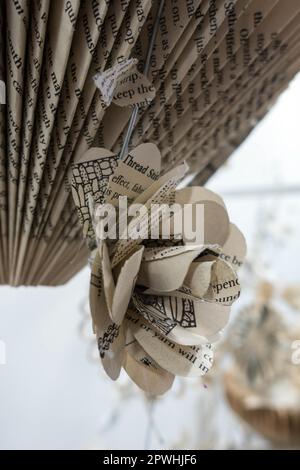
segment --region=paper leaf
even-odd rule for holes
[[[160,203],[168,202],[169,198],[171,192],[174,192],[175,188],[184,177],[188,170],[188,166],[184,161],[183,163],[166,173],[144,191],[141,195],[137,197],[134,201],[136,203],[146,204],[147,202]]]

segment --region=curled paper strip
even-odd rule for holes
[[[96,85],[101,92],[102,98],[106,106],[109,106],[112,102],[121,107],[138,104],[140,106],[148,105],[155,98],[155,89],[146,76],[139,72],[136,66],[138,61],[134,59],[123,60],[123,61],[108,69],[95,75],[94,80]]]
[[[164,394],[172,385],[175,376],[194,377],[205,375],[213,365],[213,343],[218,340],[229,319],[231,304],[240,296],[240,284],[235,269],[241,265],[246,253],[245,239],[235,225],[230,223],[225,204],[219,196],[203,188],[187,188],[176,192],[176,187],[186,173],[186,164],[181,165],[160,177],[160,152],[154,144],[146,143],[137,147],[122,161],[118,161],[114,155],[104,149],[93,149],[87,152],[73,170],[72,187],[74,198],[85,233],[95,241],[97,247],[93,253],[92,271],[90,289],[90,302],[94,331],[97,336],[100,357],[107,374],[113,379],[117,378],[122,367],[137,385],[150,395]],[[108,230],[110,237],[104,237],[98,233],[99,224],[102,229],[110,224],[115,209],[119,216],[118,223]],[[102,168],[97,174],[102,176],[104,167],[110,172],[105,178],[98,179],[94,170],[83,172],[80,167],[91,168],[96,164]],[[201,241],[187,237],[185,227],[197,226],[196,235],[202,234]],[[125,196],[128,203],[128,213],[122,216],[120,202]],[[89,214],[87,201],[90,197],[94,200],[95,214]],[[175,219],[178,215],[182,217],[181,234]],[[106,218],[99,215],[103,210],[108,211],[109,206],[112,213]],[[137,204],[143,208],[138,213],[129,211]],[[170,228],[169,236],[165,238],[164,225]],[[196,220],[200,213],[200,224]],[[152,238],[153,229],[157,236]],[[119,227],[121,221],[124,228]]]
[[[0,104],[6,104],[6,86],[4,81],[2,80],[0,80]]]

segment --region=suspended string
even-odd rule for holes
[[[156,426],[154,416],[155,418],[155,411],[157,403],[157,398],[155,397],[147,397],[148,413],[148,423],[146,431],[144,447],[145,450],[150,450],[151,448],[152,437],[154,433],[156,438],[160,445],[164,445],[165,441],[164,437],[160,434],[158,427]]]
[[[156,17],[154,23],[152,33],[150,39],[143,73],[146,77],[148,75],[154,46],[159,26],[160,19],[164,8],[165,0],[161,0],[159,4]],[[128,149],[130,142],[135,126],[139,110],[139,106],[136,104],[133,109],[128,126],[122,147],[118,158],[122,161],[128,153]],[[154,428],[153,419],[153,410],[154,402],[152,398],[151,405],[148,409],[148,429],[146,435],[145,448],[148,448],[152,432]],[[127,344],[124,346],[126,347],[133,343],[131,342]]]
[[[144,68],[144,75],[148,75],[151,59],[152,54],[158,29],[161,16],[163,11],[165,0],[161,0],[158,9],[156,18],[153,27],[153,29],[148,48],[146,60]],[[129,123],[125,137],[119,156],[120,160],[124,160],[127,153],[131,137],[134,130],[135,124],[138,116],[139,106],[136,104],[134,107]]]
[[[150,68],[151,59],[159,26],[160,19],[164,8],[165,0],[161,0],[158,8],[157,13],[153,27],[152,33],[150,39],[145,62],[144,71],[144,75],[147,76]],[[139,106],[136,104],[133,109],[128,126],[125,137],[119,156],[119,160],[124,160],[125,156],[127,155],[128,149],[132,134],[134,130],[139,110]],[[97,245],[96,241],[91,239],[88,236],[86,242],[89,250],[91,251],[97,248]],[[93,220],[94,206],[94,202],[90,196],[89,201],[90,213]],[[93,261],[92,256],[88,259],[90,267]]]
[[[162,444],[164,440],[156,428],[154,421],[154,413],[155,397],[146,397],[147,399],[148,424],[145,439],[145,448],[148,449],[150,445],[152,435],[155,434],[159,442]],[[149,43],[144,69],[144,75],[148,75],[152,55],[159,26],[160,19],[164,8],[165,0],[161,0],[159,4]],[[120,160],[124,159],[127,153],[132,134],[135,126],[139,110],[139,106],[135,105],[132,112],[122,147],[119,156]],[[114,427],[119,419],[121,411],[121,405],[119,404],[118,406],[114,407],[108,418],[106,423],[102,427],[100,433],[105,434],[110,428]],[[79,327],[80,335],[84,335],[85,322],[86,318],[85,311],[85,302],[81,302],[80,309],[85,318],[84,318]],[[97,247],[97,243],[88,239],[87,241],[89,249],[92,250]],[[90,213],[93,214],[93,201],[90,200]],[[124,347],[128,347],[136,341],[136,339],[127,343]],[[90,267],[94,259],[90,255],[89,263]],[[92,360],[92,353],[90,358]]]

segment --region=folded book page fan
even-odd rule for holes
[[[72,165],[83,161],[82,157],[92,147],[106,148],[114,155],[120,153],[132,111],[126,104],[138,105],[135,127],[131,141],[131,149],[145,142],[155,142],[162,156],[161,169],[163,174],[186,160],[190,172],[197,174],[197,184],[202,184],[217,169],[260,119],[299,69],[299,31],[300,1],[254,0],[193,0],[178,2],[164,1],[155,42],[148,65],[147,79],[142,76],[157,15],[162,3],[150,0],[32,0],[0,1],[0,283],[15,285],[58,285],[67,281],[87,263],[88,252],[70,193],[69,177]],[[115,164],[114,158],[106,158],[110,166],[97,169],[94,183],[100,192]],[[88,172],[90,167],[82,165],[79,171]]]

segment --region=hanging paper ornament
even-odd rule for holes
[[[287,331],[277,311],[268,304],[269,303],[259,303],[247,306],[240,313],[231,327],[228,337],[229,350],[231,351],[238,366],[246,380],[252,386],[258,388],[264,388],[268,382],[273,380],[277,375],[281,373],[285,366],[288,358],[286,352],[288,344]]]
[[[271,283],[264,281],[259,284],[255,303],[244,308],[237,316],[228,332],[227,341],[227,350],[233,354],[234,366],[224,377],[224,385],[226,396],[231,407],[239,416],[264,436],[274,442],[291,446],[300,443],[300,394],[299,389],[300,381],[296,365],[292,361],[292,346],[297,336],[296,330],[290,330],[283,320],[279,312],[272,307],[271,303],[274,287]]]
[[[213,360],[213,344],[229,320],[230,306],[240,295],[240,287],[236,270],[242,263],[246,250],[244,237],[234,224],[230,223],[225,206],[220,196],[199,186],[175,191],[177,185],[185,175],[187,168],[185,163],[159,178],[161,159],[158,148],[154,144],[146,143],[137,147],[121,161],[113,154],[104,149],[91,148],[73,168],[72,192],[84,233],[93,249],[90,291],[90,303],[93,325],[103,366],[110,377],[115,380],[123,367],[136,384],[150,394],[162,394],[170,388],[175,375],[190,377],[202,376],[211,368]],[[175,220],[176,214],[183,214],[184,228],[196,225],[196,209],[200,206],[203,211],[201,220],[202,242],[187,240],[185,229],[178,234]],[[109,238],[102,237],[116,207],[120,218],[105,233],[111,234]],[[124,196],[128,198],[128,213],[121,215],[120,202]],[[162,228],[165,221],[172,230],[168,239],[162,237]],[[131,208],[142,204],[137,214],[131,213]],[[170,213],[166,210],[172,203],[176,210]],[[108,213],[104,222],[99,213]],[[157,238],[150,238],[153,232],[158,234]],[[183,210],[189,208],[188,216]],[[118,229],[122,221],[123,230]]]
[[[258,394],[251,386],[247,385],[237,370],[233,369],[225,375],[224,380],[225,393],[228,401],[234,412],[257,432],[278,446],[293,447],[299,448],[300,438],[300,411],[299,402],[300,398],[299,387],[299,376],[296,371],[292,374],[287,375],[285,379],[275,383],[267,389],[264,395]]]
[[[300,285],[298,284],[291,284],[293,285],[289,285],[282,290],[281,295],[284,300],[294,309],[298,311],[300,310]]]

